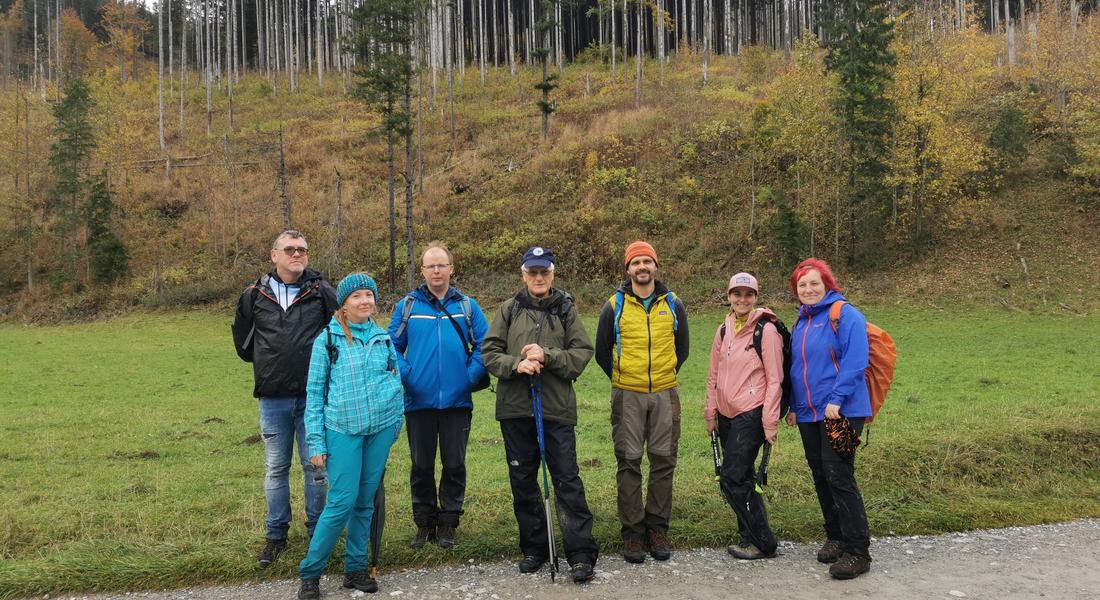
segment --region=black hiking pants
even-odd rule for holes
[[[723,494],[736,515],[741,542],[749,542],[765,554],[773,554],[777,548],[777,541],[770,527],[763,498],[755,489],[755,460],[766,439],[762,421],[762,406],[730,419],[718,413],[717,417],[718,431],[723,450],[723,457],[720,481]]]
[[[598,556],[598,547],[592,533],[593,517],[587,504],[577,462],[574,426],[546,420],[544,424],[547,463],[556,502],[554,507],[561,532],[561,541],[570,565],[580,562],[594,565]],[[499,421],[504,442],[515,515],[519,529],[519,541],[523,556],[549,557],[548,538],[542,490],[541,461],[535,419],[530,418],[506,419]]]
[[[457,527],[462,514],[467,475],[465,461],[472,414],[471,409],[466,408],[442,409],[430,409],[410,412],[405,415],[411,462],[410,477],[410,489],[414,522],[419,527],[434,527],[438,525]],[[438,447],[442,468],[438,488],[438,500],[435,476],[436,452]]]
[[[827,538],[841,542],[843,551],[870,559],[869,549],[870,539],[868,522],[862,496],[855,479],[855,455],[841,456],[834,451],[826,433],[823,420],[798,425],[823,517]],[[864,423],[864,418],[849,418],[855,434],[860,436]]]

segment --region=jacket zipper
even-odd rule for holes
[[[647,323],[647,373],[649,394],[653,392],[652,371],[652,336],[649,311],[643,307],[646,313]]]
[[[810,389],[808,383],[808,365],[805,354],[805,348],[807,336],[812,324],[812,315],[807,310],[807,323],[803,333],[802,346],[800,350],[803,363],[803,380],[806,393],[807,403],[811,410],[815,422],[817,419],[817,415],[815,407],[813,406]]]

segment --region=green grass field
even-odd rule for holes
[[[0,429],[0,598],[49,592],[163,588],[195,583],[293,577],[305,549],[300,472],[292,472],[295,514],[290,550],[271,570],[259,571],[254,558],[263,538],[262,454],[250,367],[237,359],[230,344],[228,313],[192,312],[138,315],[87,324],[31,328],[0,324]],[[896,384],[859,460],[858,472],[874,535],[908,534],[1055,521],[1100,514],[1100,319],[1019,314],[979,307],[950,312],[895,306],[868,308],[869,317],[895,335],[900,355]],[[470,443],[467,506],[457,550],[412,552],[406,545],[413,531],[408,500],[408,451],[403,439],[394,447],[387,480],[388,510],[382,570],[474,558],[518,557],[517,538],[499,431],[488,392],[479,393]],[[713,480],[709,443],[702,422],[703,384],[710,341],[721,313],[693,314],[694,349],[681,377],[684,418],[671,536],[677,546],[720,546],[730,542],[736,525]],[[598,537],[606,554],[619,547],[609,417],[609,385],[594,362],[577,384],[581,406],[578,452]],[[781,539],[821,538],[820,516],[796,432],[783,428],[773,459],[767,496],[772,523]],[[340,570],[339,550],[329,571]]]

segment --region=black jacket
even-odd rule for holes
[[[307,268],[299,280],[302,289],[285,312],[276,299],[269,282],[275,273],[266,274],[247,288],[238,299],[232,330],[236,352],[242,359],[253,364],[255,386],[252,394],[257,397],[304,396],[313,341],[328,322],[336,308],[335,288],[323,280],[320,272]]]

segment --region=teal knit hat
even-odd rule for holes
[[[343,278],[339,283],[337,289],[337,304],[342,307],[347,298],[355,292],[364,289],[369,289],[374,295],[377,300],[378,296],[378,290],[376,282],[368,275],[364,273],[354,273]]]

